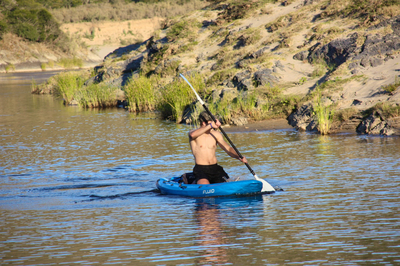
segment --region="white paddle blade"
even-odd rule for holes
[[[197,98],[201,105],[202,105],[206,104],[204,102],[200,97],[196,91],[190,83],[183,75],[184,74],[180,74],[180,75],[186,82],[191,88],[195,94]]]
[[[263,184],[261,192],[275,192],[275,189],[266,181],[260,178],[256,175],[254,175],[254,178],[259,181]]]

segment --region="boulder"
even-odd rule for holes
[[[238,96],[238,92],[237,89],[231,88],[225,88],[221,91],[220,96],[221,99],[231,101]]]
[[[309,125],[313,120],[313,108],[311,103],[309,103],[301,106],[301,107],[290,114],[288,118],[288,122],[291,126],[300,131],[306,131],[309,126]]]
[[[309,56],[309,51],[303,51],[301,52],[300,52],[294,55],[293,58],[294,59],[302,61],[307,61]]]
[[[251,72],[247,70],[245,70],[245,71],[237,73],[232,79],[232,82],[235,87],[239,90],[247,90],[251,88],[252,86],[251,76]]]
[[[269,51],[269,47],[267,46],[266,46],[262,48],[252,53],[251,53],[249,57],[252,58],[256,58],[254,59],[261,57],[268,49]]]
[[[116,67],[123,70],[122,71],[123,73],[132,72],[137,70],[140,68],[141,64],[145,57],[144,53],[140,53],[127,59],[127,60],[116,63]]]
[[[395,132],[388,122],[382,116],[379,112],[375,111],[365,119],[363,120],[359,126],[358,126],[356,131],[361,134],[382,135],[388,136],[389,135],[393,135]]]
[[[314,49],[309,54],[308,59],[310,63],[316,58],[322,58],[327,62],[338,66],[345,62],[348,58],[357,54],[358,50],[357,43],[358,35],[359,34],[355,33],[351,35],[350,34],[349,38],[343,39],[336,39],[325,45],[319,48],[319,43],[310,49]]]
[[[265,86],[267,85],[271,87],[274,85],[274,82],[278,82],[279,80],[278,78],[273,75],[273,71],[270,69],[261,69],[263,70],[256,71],[253,76],[256,86]]]

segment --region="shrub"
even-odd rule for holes
[[[58,24],[50,13],[45,9],[41,8],[40,4],[33,1],[24,1],[22,2],[16,2],[21,6],[16,6],[13,10],[9,12],[5,18],[12,32],[13,32],[19,36],[26,39],[30,41],[38,41],[43,42],[50,41],[54,41],[58,38],[63,34],[60,29]]]
[[[195,41],[197,34],[198,29],[201,27],[201,23],[194,19],[190,19],[192,20],[183,20],[176,23],[169,28],[167,32],[167,38],[171,41],[173,41],[186,38],[190,41]]]
[[[359,113],[359,112],[356,108],[352,107],[351,108],[347,108],[345,109],[339,110],[335,112],[333,120],[342,122],[347,121],[353,116]]]
[[[149,79],[145,76],[140,76],[135,79],[131,79],[124,87],[128,103],[128,107],[130,112],[134,112],[151,111],[155,110],[158,99],[157,100],[156,88],[159,82],[159,78],[153,75]]]
[[[393,95],[394,91],[396,91],[400,85],[400,80],[398,76],[395,77],[395,82],[392,84],[387,85],[382,87],[383,91],[384,91],[390,95]]]
[[[15,71],[15,66],[12,64],[8,64],[5,66],[5,70],[8,74],[8,72]]]
[[[26,39],[30,41],[35,41],[39,40],[39,34],[35,27],[33,25],[26,23],[20,23],[15,26],[15,32],[18,36]]]
[[[385,118],[399,117],[400,115],[400,105],[392,103],[387,102],[385,103],[379,103],[377,104],[373,107],[367,110],[363,111],[364,118],[368,116],[375,111],[377,111],[381,113],[384,117]]]
[[[211,77],[207,79],[207,85],[215,85],[229,78],[232,78],[234,75],[236,71],[232,69],[226,69],[224,70],[216,71]]]
[[[86,87],[81,87],[75,92],[74,99],[78,102],[80,106],[93,108],[102,107],[100,108],[116,106],[117,102],[116,95],[117,88],[111,87],[107,84],[92,84]]]
[[[55,95],[58,96],[62,97],[64,100],[65,104],[70,104],[76,95],[76,94],[84,84],[86,78],[82,73],[78,72],[64,72],[59,74],[54,77],[56,84],[54,91]]]
[[[3,20],[0,20],[0,40],[1,40],[4,33],[8,32],[9,28],[7,22]]]

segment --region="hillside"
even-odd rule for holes
[[[400,31],[399,5],[364,6],[363,13],[357,13],[358,4],[351,6],[349,1],[321,1],[300,0],[296,1],[245,1],[225,2],[215,1],[208,7],[181,18],[173,20],[161,33],[140,45],[129,45],[118,49],[107,57],[103,64],[95,68],[97,75],[88,82],[120,87],[123,91],[128,80],[138,78],[138,74],[148,77],[157,75],[167,84],[180,72],[190,75],[194,73],[201,75],[207,87],[206,97],[218,102],[243,100],[250,95],[255,95],[255,110],[237,110],[222,118],[226,123],[239,125],[251,121],[270,118],[289,117],[289,124],[300,130],[320,131],[315,113],[319,110],[325,110],[326,119],[335,113],[336,119],[330,131],[350,130],[365,133],[389,135],[398,134],[400,101],[398,73],[399,69]],[[177,121],[190,123],[194,119],[187,109]]]

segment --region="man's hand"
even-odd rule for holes
[[[244,163],[248,163],[247,159],[245,158],[247,157],[243,157],[242,159],[239,158],[240,161]]]
[[[217,119],[216,118],[216,122],[211,122],[212,128],[217,129],[221,126],[221,125],[220,121]]]

